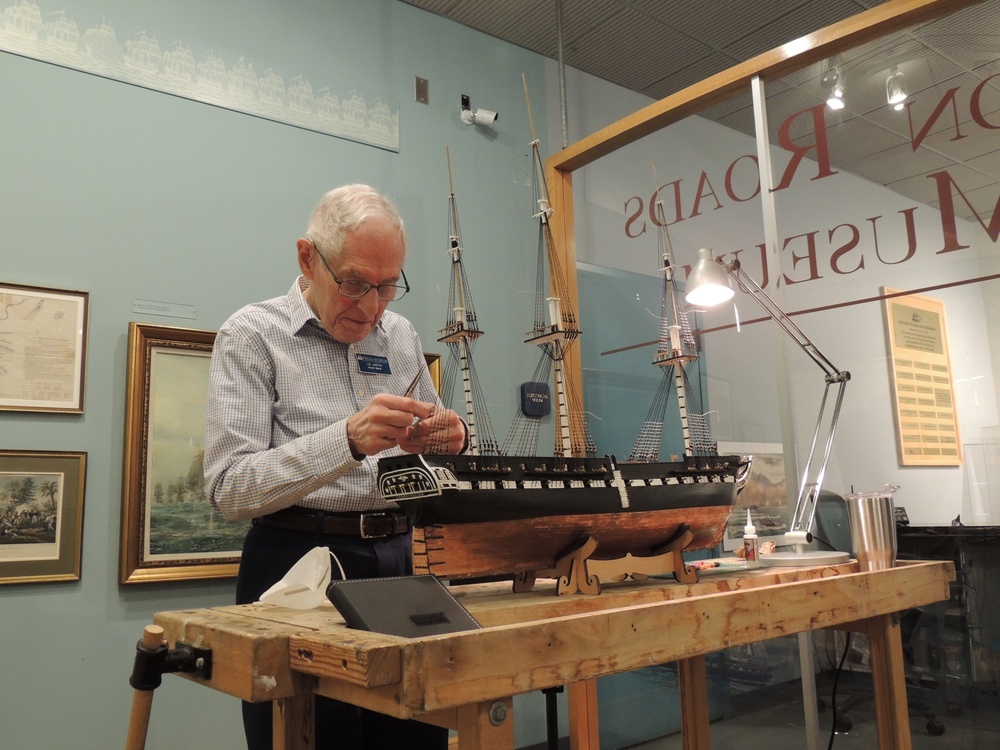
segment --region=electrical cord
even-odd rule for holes
[[[829,742],[827,750],[831,750],[833,746],[836,735],[837,719],[837,689],[843,666],[851,647],[851,632],[847,630],[845,648],[836,669],[833,684],[831,698],[831,702],[832,724]]]
[[[824,538],[820,536],[814,532],[812,532],[812,536],[814,540],[823,544],[830,548],[830,550],[837,551],[841,551],[833,544]]]

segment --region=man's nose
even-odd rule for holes
[[[381,303],[377,295],[377,291],[373,286],[362,297],[356,298],[357,304],[367,311],[376,311]]]

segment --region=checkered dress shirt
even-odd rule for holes
[[[410,321],[387,310],[379,324],[364,341],[349,345],[334,340],[323,328],[302,295],[309,281],[299,276],[286,296],[248,305],[229,318],[216,335],[211,362],[205,442],[205,473],[210,501],[228,519],[247,519],[294,505],[339,512],[386,509],[396,504],[383,502],[376,490],[378,455],[355,461],[348,444],[345,421],[379,392],[403,394],[419,367],[425,372],[413,398],[440,404],[424,362],[420,340]],[[366,357],[384,358],[391,373],[369,373],[360,363]]]

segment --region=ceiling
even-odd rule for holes
[[[985,2],[944,18],[913,27],[841,54],[839,62],[845,84],[845,109],[826,113],[830,151],[838,168],[889,187],[900,194],[929,205],[937,205],[937,183],[927,175],[947,168],[967,199],[954,201],[957,215],[972,219],[972,208],[988,222],[996,204],[1000,179],[1000,134],[971,120],[969,101],[978,84],[1000,71],[1000,3]],[[561,0],[564,64],[658,100],[723,70],[881,3],[885,0]],[[559,54],[557,0],[401,0],[558,61]],[[766,82],[768,118],[772,132],[790,116],[826,100],[828,87],[821,85],[824,63]],[[954,88],[962,138],[928,137],[917,151],[912,150],[908,111],[895,111],[886,105],[886,81],[894,66],[905,75],[914,127],[918,131],[944,96]],[[701,115],[752,136],[754,124],[749,92],[702,111]],[[980,101],[985,121],[1000,124],[1000,91],[1000,76],[984,85]],[[941,117],[931,132],[955,126],[951,114]]]

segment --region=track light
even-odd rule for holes
[[[466,95],[462,95],[461,100],[461,118],[464,123],[468,125],[479,125],[492,127],[498,118],[498,113],[493,111],[481,108],[474,111],[471,108],[470,96]]]
[[[823,90],[827,92],[827,106],[834,110],[844,109],[844,76],[839,63],[839,58],[835,57],[825,62],[820,82]]]
[[[894,66],[890,75],[887,79],[886,88],[887,103],[897,111],[903,109],[906,100],[908,95],[905,79],[902,73]]]

